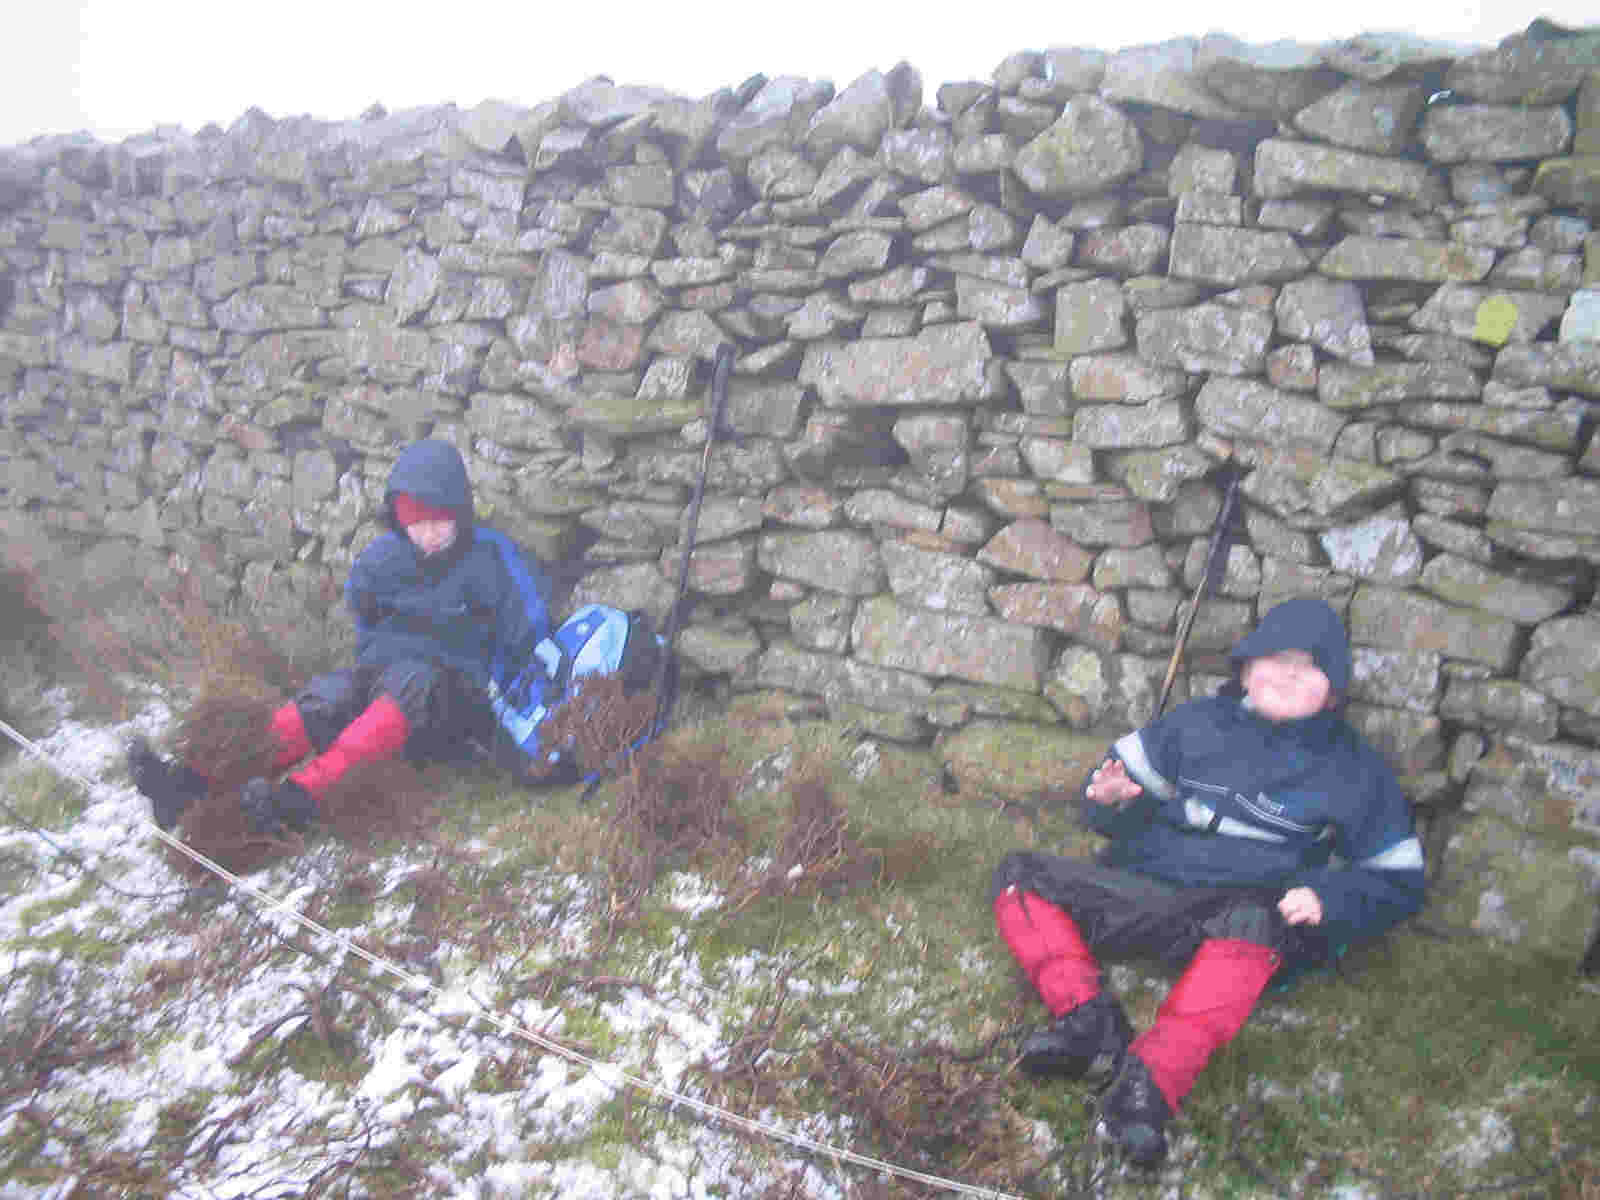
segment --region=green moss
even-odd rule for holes
[[[368,897],[343,893],[325,910],[319,922],[330,929],[346,929],[365,925],[371,921],[374,911],[373,901]]]
[[[372,1060],[359,1052],[359,1047],[349,1032],[335,1031],[327,1041],[308,1026],[302,1026],[282,1044],[285,1065],[306,1078],[325,1083],[353,1087],[361,1081],[370,1069]]]
[[[1106,752],[1103,736],[1078,734],[1056,726],[1027,726],[1016,723],[976,720],[943,740],[940,751],[966,794],[1032,798],[1042,790],[1074,788]]]
[[[44,935],[23,940],[14,940],[8,945],[15,947],[25,944],[31,949],[41,951],[53,951],[64,959],[86,964],[106,964],[119,960],[125,950],[121,944],[99,938],[93,935],[67,930],[58,930]]]
[[[594,1056],[604,1059],[622,1043],[607,1019],[600,1013],[597,1004],[569,1001],[563,1006],[564,1022],[559,1038],[563,1041],[577,1042],[593,1049]]]
[[[10,898],[24,893],[39,875],[39,867],[33,856],[15,848],[0,848],[0,899]]]
[[[569,1144],[563,1148],[565,1153],[552,1153],[551,1158],[569,1157],[579,1158],[603,1170],[613,1170],[619,1167],[627,1150],[643,1137],[648,1140],[648,1128],[659,1123],[646,1117],[642,1123],[636,1100],[624,1093],[608,1101],[597,1110],[580,1148]]]
[[[19,914],[18,922],[24,934],[28,934],[39,925],[60,915],[78,908],[95,890],[95,884],[85,877],[68,893],[29,905]]]
[[[10,1126],[0,1137],[0,1177],[25,1185],[41,1187],[62,1178],[62,1172],[52,1164],[38,1161],[39,1153],[49,1141],[48,1126],[22,1119],[10,1121]]]
[[[4,801],[23,821],[50,831],[62,830],[71,825],[87,807],[88,797],[84,790],[64,779],[50,768],[40,765],[23,765],[12,771],[4,781]]]
[[[157,1139],[180,1144],[186,1143],[193,1135],[195,1127],[205,1113],[214,1095],[208,1088],[187,1092],[181,1097],[162,1106],[157,1115]]]

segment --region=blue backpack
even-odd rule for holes
[[[652,680],[665,643],[654,632],[647,616],[599,604],[587,604],[577,610],[536,648],[533,659],[503,688],[491,685],[490,700],[501,730],[522,753],[538,761],[542,771],[561,766],[566,748],[542,744],[541,727],[554,711],[577,695],[587,677],[621,675],[629,691]]]
[[[496,757],[514,761],[533,758],[543,779],[578,778],[568,747],[545,744],[540,731],[553,713],[576,696],[587,678],[618,675],[630,693],[655,682],[668,648],[647,614],[589,603],[579,608],[535,647],[531,659],[524,662],[497,661],[492,667],[489,695],[496,722]],[[496,546],[508,571],[521,592],[535,628],[549,625],[543,585],[511,540],[498,532],[480,528],[477,535]],[[677,682],[669,669],[668,687]]]

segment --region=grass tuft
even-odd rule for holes
[[[744,830],[733,809],[735,785],[727,773],[721,752],[713,747],[685,747],[666,741],[655,741],[633,755],[627,771],[618,782],[612,807],[616,833],[608,855],[609,890],[613,911],[635,914],[667,864],[703,854],[726,856]]]

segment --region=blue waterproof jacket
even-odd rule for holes
[[[480,687],[524,665],[538,642],[548,635],[547,588],[535,565],[501,533],[475,525],[469,479],[460,453],[448,442],[430,438],[407,447],[397,459],[386,484],[384,521],[390,528],[359,553],[346,583],[346,600],[356,619],[358,664],[378,666],[416,658],[454,668]],[[421,555],[395,519],[392,500],[397,492],[406,492],[430,505],[451,509],[457,521],[457,536],[450,548],[432,556]]]
[[[1377,935],[1420,908],[1424,897],[1424,861],[1407,799],[1388,765],[1334,710],[1327,710],[1299,721],[1269,722],[1252,711],[1236,681],[1215,697],[1191,701],[1114,743],[1110,756],[1121,760],[1144,792],[1122,808],[1082,800],[1089,825],[1112,839],[1105,862],[1184,886],[1264,887],[1280,892],[1303,885],[1316,892],[1324,909],[1321,929],[1334,944]],[[1349,681],[1349,648],[1339,617],[1319,599],[1300,598],[1276,607],[1232,653],[1235,662],[1286,649],[1306,649],[1341,694]]]

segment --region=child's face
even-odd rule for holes
[[[1247,660],[1241,672],[1241,683],[1253,710],[1267,720],[1277,722],[1296,720],[1311,716],[1323,710],[1331,698],[1331,683],[1323,671],[1317,667],[1310,652],[1302,650],[1287,650]]]
[[[425,556],[436,554],[448,548],[456,538],[456,520],[448,519],[416,521],[405,527],[408,536],[416,548]]]

